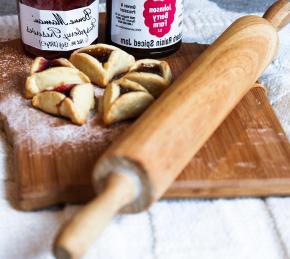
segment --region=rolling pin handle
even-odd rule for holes
[[[263,17],[273,24],[277,29],[278,31],[288,24],[290,21],[290,1],[288,0],[278,0],[267,10]]]
[[[138,187],[132,177],[126,174],[120,173],[112,173],[107,181],[107,186],[102,194],[87,205],[69,222],[64,227],[57,237],[53,247],[53,250],[56,258],[61,259],[80,259],[91,245],[100,235],[104,229],[119,210],[136,199],[138,192]]]
[[[210,47],[200,56],[163,96],[131,127],[119,142],[111,147],[104,156],[115,156],[126,157],[133,161],[137,161],[146,171],[147,184],[152,190],[150,202],[160,197],[172,182],[229,113],[241,99],[273,59],[278,43],[278,36],[276,30],[263,19],[253,16],[249,16],[238,20]],[[80,211],[60,233],[55,242],[54,252],[57,258],[66,259],[75,259],[80,258],[100,234],[113,216],[122,208],[136,200],[140,190],[135,178],[126,173],[115,173],[108,177],[107,187],[103,193]],[[264,17],[279,29],[288,23],[290,19],[289,1],[280,0],[267,11]],[[178,148],[169,148],[164,153],[164,148],[171,140],[170,147],[178,146]],[[250,43],[257,37],[257,43],[265,43],[259,46]],[[139,179],[143,188],[147,190],[144,183]],[[195,104],[197,109],[191,109]],[[262,31],[257,31],[258,27]],[[174,126],[178,123],[178,127]]]

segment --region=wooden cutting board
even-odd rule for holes
[[[15,176],[17,188],[16,192],[17,200],[16,208],[23,210],[38,209],[61,203],[82,203],[93,197],[93,190],[91,184],[91,174],[94,163],[106,148],[113,141],[129,126],[131,122],[115,125],[110,128],[103,127],[97,113],[93,114],[87,124],[81,127],[73,125],[67,120],[48,115],[31,107],[30,101],[23,98],[23,90],[26,77],[32,60],[24,54],[19,40],[0,43],[0,120],[10,143],[13,148],[13,172]],[[181,175],[166,193],[164,198],[225,197],[279,195],[290,195],[290,147],[286,136],[267,99],[265,90],[259,87],[251,90],[185,169]],[[175,78],[183,72],[189,65],[206,47],[198,44],[183,44],[179,52],[166,59],[171,65]]]

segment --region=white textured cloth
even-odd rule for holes
[[[110,225],[85,258],[112,259],[205,259],[209,258],[222,259],[290,259],[290,198],[269,198],[267,199],[197,200],[189,200],[163,201],[156,204],[147,212],[132,216],[119,216]],[[76,211],[78,207],[68,206],[62,209],[25,213],[14,210],[9,203],[12,194],[13,180],[9,170],[10,158],[10,147],[6,144],[4,134],[0,133],[0,259],[52,258],[51,249],[52,240],[60,225]],[[196,1],[186,0],[184,37],[186,41],[196,41],[202,43],[210,43],[234,20],[238,17],[248,13],[261,15],[264,10],[271,4],[272,0],[257,0],[253,1],[237,0],[202,0]],[[281,46],[279,56],[267,70],[262,77],[263,83],[267,86],[270,99],[289,137],[290,135],[290,25],[280,32]],[[18,37],[17,17],[0,17],[0,40]]]

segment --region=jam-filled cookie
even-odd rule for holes
[[[103,119],[105,125],[108,125],[125,120],[137,117],[146,110],[146,109],[154,100],[153,96],[144,88],[137,83],[126,79],[118,79],[120,80],[113,81],[106,89],[99,105],[99,112]]]
[[[139,84],[145,88],[156,98],[160,96],[162,92],[168,88],[172,82],[172,74],[171,69],[168,63],[164,61],[162,61],[151,59],[144,59],[138,61],[132,66],[127,74],[123,78],[133,81]]]
[[[94,97],[94,87],[87,76],[75,68],[67,59],[47,60],[38,56],[33,63],[31,68],[30,75],[27,79],[26,84],[26,98],[32,98],[32,105],[37,108],[45,112],[55,115],[63,116],[71,119],[72,122],[80,125],[86,122],[89,112],[94,106],[95,102]]]
[[[41,72],[49,68],[56,67],[69,67],[74,68],[73,64],[68,60],[65,58],[61,58],[50,60],[46,59],[42,57],[37,57],[33,62],[31,67],[30,72],[31,75],[35,73]]]
[[[72,54],[70,58],[70,62],[76,67],[88,76],[93,83],[101,87],[106,87],[114,77],[119,76],[120,74],[128,72],[135,62],[135,58],[124,51],[116,47],[110,45],[102,44],[96,44],[88,47],[82,48],[76,51]]]
[[[82,84],[80,85],[76,85],[71,87],[71,89],[68,89],[64,92],[59,89],[55,89],[51,91],[42,92],[33,97],[32,101],[32,105],[37,108],[43,111],[51,114],[65,117],[70,119],[73,123],[81,125],[86,123],[90,110],[94,108],[95,104],[94,97],[94,86],[90,84]]]
[[[90,83],[90,79],[83,73],[74,67],[68,60],[64,59],[58,59],[50,61],[40,57],[37,57],[34,61],[31,67],[30,76],[27,78],[25,88],[25,95],[27,98],[31,98],[37,94],[45,90],[51,90],[60,87],[65,87],[68,85],[73,85]]]

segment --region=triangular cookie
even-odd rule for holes
[[[72,54],[70,58],[70,62],[77,68],[88,76],[92,82],[98,86],[105,88],[110,82],[113,78],[127,72],[133,66],[135,62],[135,58],[124,51],[116,47],[110,45],[102,44],[96,44],[88,47],[82,48],[76,51]]]
[[[99,112],[102,116],[104,123],[108,125],[128,119],[137,117],[146,110],[146,109],[154,100],[153,96],[144,88],[138,84],[134,82],[130,81],[126,79],[121,79],[111,82],[113,83],[109,84],[104,93],[104,95],[99,106]]]
[[[71,88],[72,85],[83,84],[90,83],[90,79],[83,73],[77,69],[66,59],[62,58],[61,59],[49,60],[41,57],[37,57],[34,61],[31,67],[30,76],[27,78],[25,88],[25,94],[26,98],[31,98],[37,94],[46,90],[52,90],[56,88]]]
[[[165,90],[169,87],[172,82],[172,73],[170,67],[167,62],[151,59],[143,59],[137,61],[130,69],[129,71],[123,78],[133,81],[139,84],[148,90],[148,92],[152,94],[155,98],[159,97],[162,93]]]
[[[83,84],[79,85],[74,85],[67,95],[68,92],[63,93],[55,91],[46,91],[39,93],[33,97],[32,101],[32,105],[37,108],[43,111],[51,114],[65,117],[70,118],[73,123],[81,125],[86,123],[88,115],[91,109],[95,107],[94,94],[94,86],[91,84]]]
[[[34,61],[31,67],[30,75],[27,79],[26,84],[26,98],[32,98],[32,105],[41,110],[50,114],[62,116],[69,118],[75,123],[80,125],[86,122],[89,112],[94,106],[95,102],[94,97],[94,86],[90,82],[89,78],[73,66],[68,60],[63,58],[52,60],[48,60],[39,56]]]

